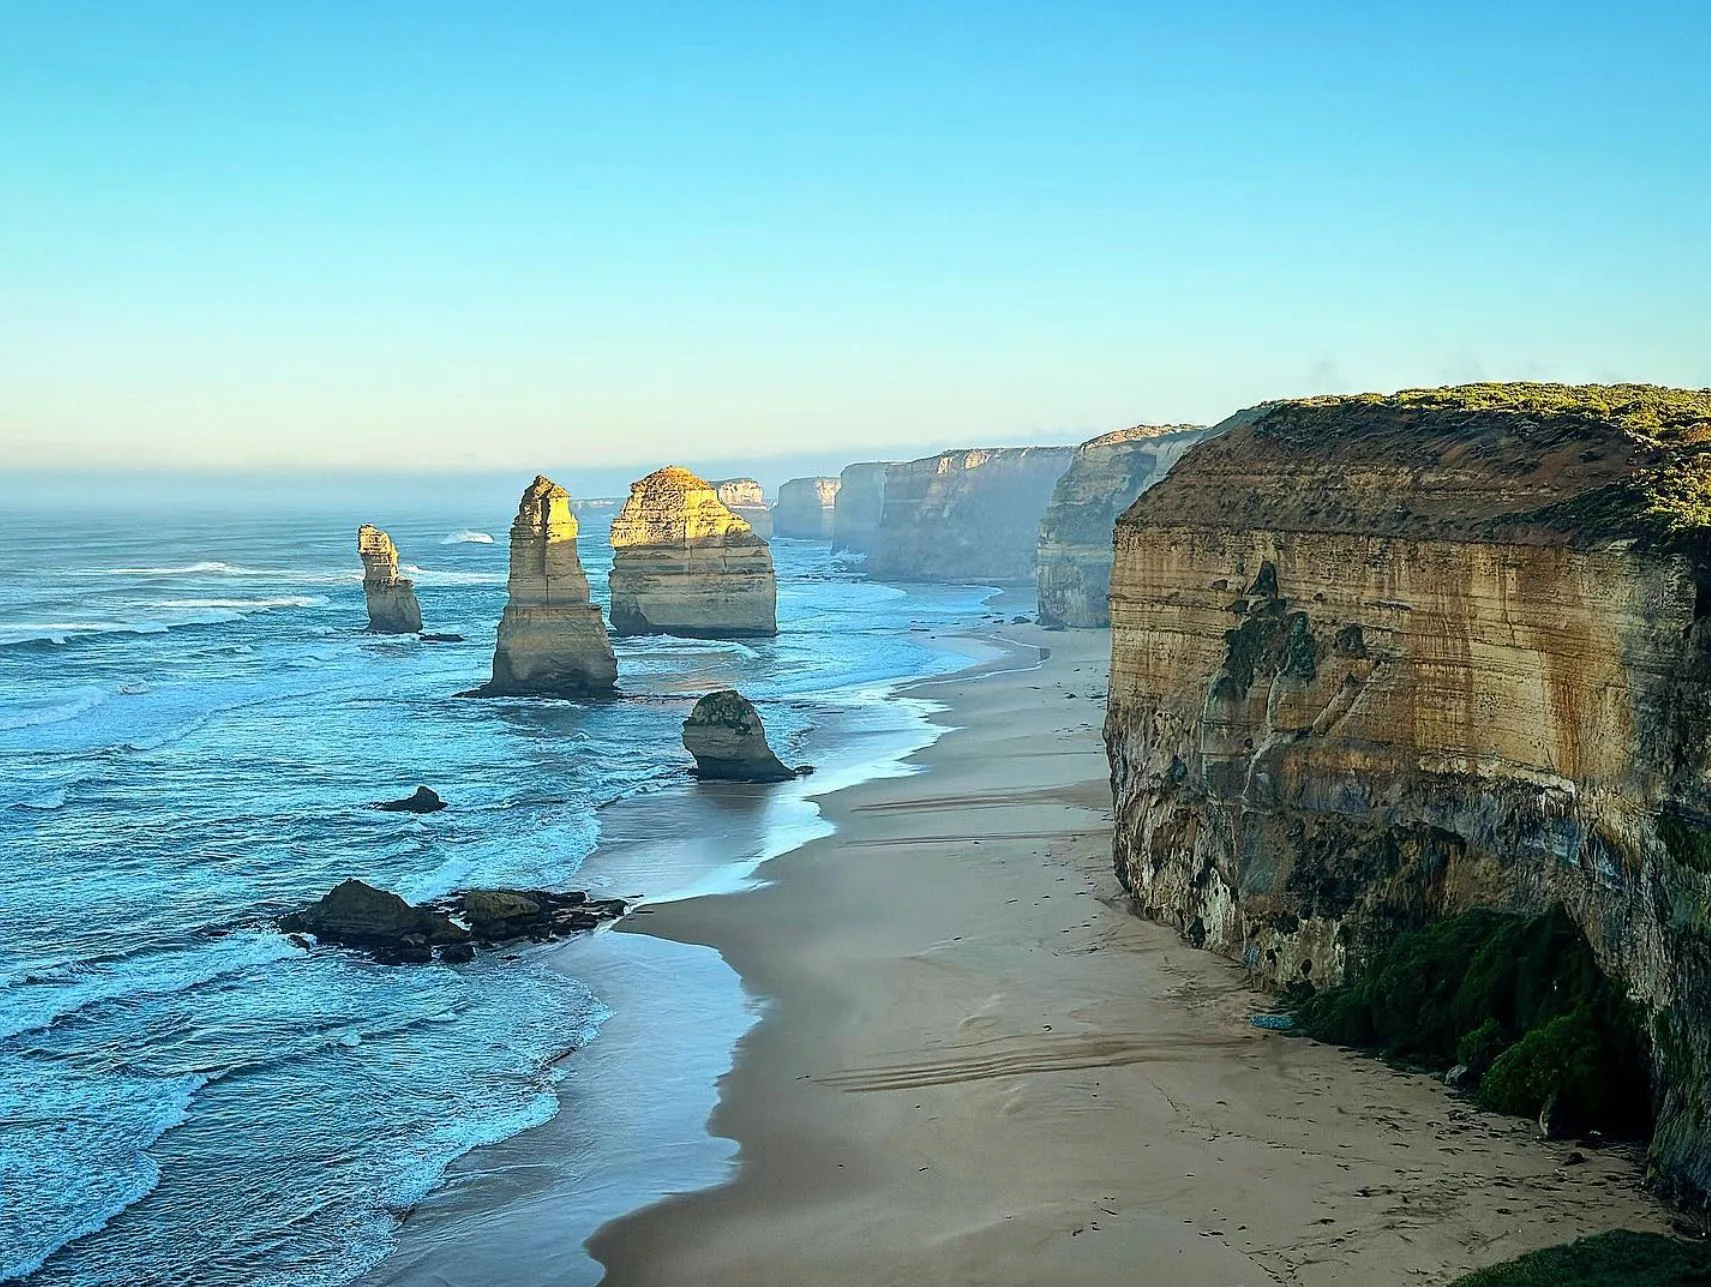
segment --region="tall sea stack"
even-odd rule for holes
[[[880,580],[1012,584],[1030,584],[1035,580],[1041,519],[1057,480],[1069,466],[1074,449],[1066,446],[953,451],[887,467],[882,515],[877,541],[868,556],[867,575]]]
[[[776,584],[768,542],[720,502],[712,485],[687,469],[667,466],[634,483],[627,501],[613,522],[611,531],[614,559],[610,580],[612,624],[618,635],[667,634],[690,637],[770,636],[776,634]]]
[[[1144,490],[1158,482],[1195,443],[1230,426],[1226,424],[1213,429],[1192,425],[1138,426],[1101,435],[1078,446],[1068,469],[1057,482],[1040,526],[1038,579],[1040,620],[1045,625],[1100,628],[1109,624],[1108,597],[1115,520]]]
[[[847,466],[841,472],[834,506],[832,552],[870,553],[878,534],[883,510],[887,462],[862,462]]]
[[[783,537],[830,541],[833,536],[834,509],[840,479],[831,477],[807,477],[792,479],[781,485],[773,512],[774,534]]]
[[[422,618],[411,580],[399,577],[397,551],[388,533],[371,525],[365,524],[359,527],[357,535],[358,552],[363,565],[363,582],[370,632],[386,634],[413,634],[422,631]]]
[[[1652,1168],[1666,1191],[1704,1195],[1711,1186],[1711,391],[1513,384],[1311,399],[1268,405],[1224,436],[1201,443],[1119,519],[1111,587],[1112,659],[1106,733],[1115,798],[1116,872],[1143,910],[1276,983],[1355,979],[1401,931],[1473,909],[1532,915],[1560,906],[1639,1010],[1653,1085]]]
[[[750,525],[757,535],[765,537],[772,535],[772,512],[766,501],[761,484],[750,476],[713,481],[712,485],[720,502]]]
[[[491,681],[477,692],[485,696],[525,695],[567,697],[602,695],[613,691],[617,676],[615,658],[599,608],[590,602],[589,586],[577,552],[578,525],[566,490],[539,475],[524,492],[511,528],[508,598],[500,621]]]

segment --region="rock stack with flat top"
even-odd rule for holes
[[[578,525],[566,490],[543,476],[537,476],[524,492],[511,529],[507,602],[500,621],[490,681],[476,695],[582,697],[609,694],[616,684],[616,662],[600,611],[590,600],[589,585],[577,552]]]
[[[776,635],[776,586],[771,551],[766,541],[721,502],[711,484],[685,468],[667,467],[638,480],[611,527],[614,562],[610,577],[612,625],[618,635],[666,634],[688,637],[746,637]]]
[[[701,779],[749,782],[774,782],[788,780],[797,775],[777,758],[766,741],[763,723],[753,704],[735,690],[722,690],[700,698],[682,725],[683,744],[696,760],[696,773]]]
[[[358,552],[363,564],[363,585],[369,621],[368,630],[373,633],[390,634],[413,634],[422,631],[422,618],[411,580],[398,576],[398,552],[386,531],[365,523],[358,530]]]
[[[833,537],[835,505],[840,479],[833,477],[806,477],[793,479],[781,484],[773,513],[774,533],[782,537],[830,541]]]
[[[750,525],[757,535],[768,538],[772,533],[772,512],[766,501],[761,483],[751,477],[740,477],[714,481],[712,485],[720,502]]]

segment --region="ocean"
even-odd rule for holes
[[[569,1052],[597,1043],[615,1004],[547,949],[486,954],[467,966],[384,967],[335,951],[294,949],[270,921],[352,875],[418,899],[479,885],[585,888],[646,901],[739,887],[758,862],[814,833],[810,793],[883,771],[931,737],[928,706],[895,696],[901,683],[966,664],[927,633],[983,619],[988,588],[878,586],[819,544],[775,540],[781,634],[773,641],[617,640],[623,697],[596,703],[456,698],[486,678],[504,591],[510,509],[491,486],[468,502],[444,485],[423,501],[388,494],[361,504],[330,494],[148,496],[78,507],[57,494],[9,493],[0,521],[0,1277],[53,1287],[350,1283],[385,1257],[404,1215],[435,1190],[455,1159],[579,1107],[561,1094]],[[825,775],[747,798],[725,828],[694,802],[677,726],[697,695],[735,686],[757,703],[783,759],[821,764]],[[388,529],[418,590],[427,630],[466,636],[446,645],[367,635],[354,529],[366,520]],[[602,1185],[631,1201],[717,1176],[623,1175],[624,1152],[594,1147],[603,1124],[588,1122]],[[586,523],[579,549],[599,603],[612,557],[601,518]],[[671,1022],[704,1027],[724,1050],[745,1021],[679,1004]],[[451,806],[429,817],[372,810],[423,783]],[[601,1065],[613,1079],[650,1075],[610,1050]],[[710,989],[724,1011],[743,1004],[736,987]]]

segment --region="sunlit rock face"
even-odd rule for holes
[[[743,477],[713,481],[713,486],[720,502],[750,525],[757,535],[764,537],[772,535],[772,512],[766,501],[761,484],[753,478]]]
[[[422,631],[422,620],[412,581],[398,576],[398,556],[395,546],[387,533],[369,524],[359,526],[357,536],[358,552],[363,564],[363,584],[370,632],[388,634],[413,634]]]
[[[611,618],[619,635],[667,634],[691,637],[771,636],[776,633],[776,586],[770,547],[750,526],[721,503],[711,484],[685,468],[666,467],[633,484],[630,495],[612,525]]]
[[[839,479],[831,477],[794,478],[781,485],[773,514],[774,534],[783,537],[830,541],[833,536],[835,503],[839,488]]]
[[[1039,546],[1039,525],[1056,483],[1070,464],[1074,449],[1066,446],[951,451],[919,460],[892,464],[887,468],[882,513],[877,540],[869,553],[867,575],[879,580],[1029,584],[1035,580]]]
[[[578,524],[565,489],[538,475],[524,492],[511,529],[507,603],[501,617],[490,682],[479,691],[482,696],[523,695],[577,697],[610,693],[616,684],[616,662],[601,613],[590,600],[589,586],[577,552]]]
[[[841,472],[834,506],[832,548],[834,552],[868,553],[878,536],[885,495],[886,462],[862,462],[847,466]]]
[[[1068,470],[1058,480],[1041,523],[1038,576],[1040,619],[1043,624],[1073,627],[1102,627],[1110,624],[1107,602],[1116,518],[1145,490],[1159,481],[1196,442],[1220,430],[1192,425],[1138,426],[1101,435],[1078,446]]]
[[[1532,914],[1560,902],[1650,1021],[1657,1123],[1652,1162],[1665,1189],[1703,1194],[1711,1171],[1711,591],[1711,392],[1518,384],[1271,403],[1223,436],[1201,443],[1118,520],[1111,588],[1112,665],[1106,733],[1116,805],[1116,871],[1144,911],[1273,981],[1342,981],[1403,928],[1478,906]]]

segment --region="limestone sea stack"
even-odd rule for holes
[[[1035,580],[1041,519],[1056,483],[1069,466],[1074,449],[1068,446],[959,450],[887,467],[883,508],[877,541],[868,556],[867,575],[879,580],[1004,584],[1030,584]]]
[[[422,618],[411,580],[398,576],[398,552],[386,531],[365,523],[359,527],[357,535],[358,552],[363,564],[363,585],[368,615],[370,632],[386,634],[413,634],[422,631]]]
[[[665,467],[636,482],[611,527],[614,560],[610,578],[612,624],[618,635],[666,634],[689,637],[771,636],[776,634],[776,586],[771,551],[765,539],[720,502],[711,484],[685,468]]]
[[[1144,490],[1158,482],[1195,443],[1228,427],[1227,423],[1214,429],[1192,425],[1136,426],[1095,437],[1077,447],[1068,469],[1058,480],[1040,525],[1038,580],[1040,621],[1048,626],[1103,627],[1110,623],[1107,605],[1115,520]]]
[[[781,485],[773,512],[773,531],[778,536],[814,540],[829,541],[833,539],[835,503],[840,479],[831,477],[794,478]]]
[[[841,472],[834,506],[832,552],[868,553],[871,549],[879,531],[885,494],[886,462],[862,462],[846,466]]]
[[[778,759],[766,741],[762,720],[752,704],[735,690],[722,690],[700,698],[682,725],[683,744],[696,761],[696,775],[703,779],[749,782],[778,782],[797,776]]]
[[[543,476],[537,476],[524,492],[511,528],[508,598],[500,620],[490,682],[476,693],[483,696],[532,696],[582,697],[609,694],[616,684],[616,662],[599,608],[590,602],[589,585],[577,552],[578,525],[566,490]]]
[[[766,501],[761,484],[750,476],[713,481],[713,486],[720,502],[750,525],[757,535],[768,537],[772,535],[772,512]]]
[[[1354,976],[1403,930],[1477,909],[1537,916],[1559,905],[1641,1013],[1656,1119],[1651,1166],[1666,1192],[1704,1195],[1711,1186],[1711,391],[1514,383],[1273,403],[1225,435],[1202,443],[1118,520],[1111,587],[1112,659],[1106,735],[1116,802],[1116,872],[1143,910],[1274,982],[1336,983]]]

